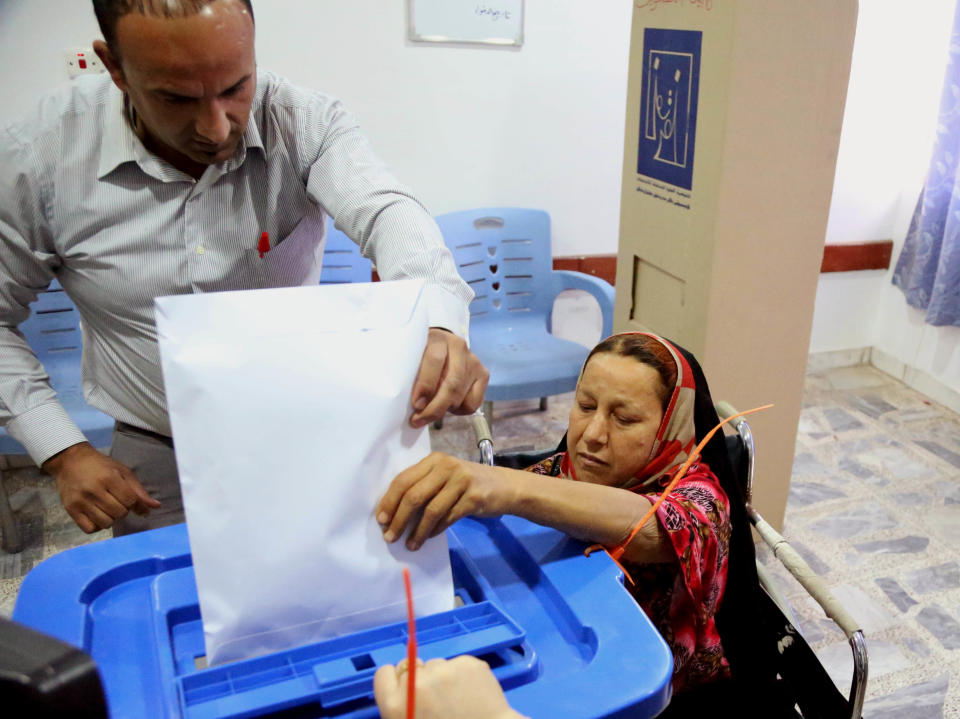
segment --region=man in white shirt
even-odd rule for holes
[[[64,506],[84,532],[112,527],[119,534],[183,520],[159,362],[152,298],[170,294],[297,285],[314,280],[327,214],[373,258],[382,279],[426,278],[431,330],[411,399],[411,424],[422,427],[448,411],[470,413],[481,403],[489,374],[465,345],[471,290],[460,278],[435,223],[413,195],[392,177],[339,103],[328,96],[296,87],[255,67],[253,15],[249,0],[93,0],[105,40],[93,44],[111,77],[82,78],[64,92],[45,98],[34,116],[0,131],[0,245],[0,422],[56,480]],[[88,401],[119,421],[110,458],[94,450],[60,406],[40,364],[15,328],[29,313],[29,303],[55,276],[80,310],[84,332],[84,386]]]

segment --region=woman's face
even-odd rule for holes
[[[594,355],[589,361],[576,390],[574,406],[570,414],[568,434],[568,451],[577,479],[612,486],[622,486],[648,463],[663,412],[657,391],[663,384],[657,370],[632,358],[608,353]]]

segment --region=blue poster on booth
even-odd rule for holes
[[[644,63],[642,81],[640,136],[637,170],[639,174],[691,191],[694,158],[702,32],[698,31],[647,28],[644,32]]]

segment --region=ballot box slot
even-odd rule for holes
[[[177,667],[190,672],[177,678],[180,710],[184,719],[229,718],[273,716],[270,712],[284,712],[294,707],[318,704],[326,711],[362,700],[372,702],[373,676],[379,666],[395,663],[405,656],[408,637],[405,623],[399,622],[286,651],[198,671],[190,671],[193,661],[177,661]],[[504,611],[491,602],[483,601],[418,619],[416,623],[419,655],[424,660],[469,654],[487,659],[502,683],[513,685],[533,680],[537,672],[537,656],[525,642],[526,634]],[[187,634],[173,626],[167,634],[175,640]],[[188,618],[188,613],[179,613],[178,618]]]

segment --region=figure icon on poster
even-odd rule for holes
[[[652,96],[648,104],[647,137],[657,140],[657,147],[653,156],[654,160],[681,167],[686,167],[689,119],[689,91],[691,58],[677,53],[651,52],[650,68]]]
[[[646,28],[644,41],[645,65],[642,84],[640,141],[638,161],[638,173],[686,189],[691,190],[698,101],[701,33],[697,31],[670,30]]]
[[[678,104],[674,100],[677,88],[682,78],[682,73],[678,68],[673,75],[673,87],[668,87],[664,97],[659,84],[659,77],[655,80],[654,95],[655,112],[658,126],[656,132],[658,139],[658,144],[654,159],[674,165],[684,166],[683,162],[678,161],[677,128],[677,114]],[[654,59],[655,70],[659,65],[659,56]]]

